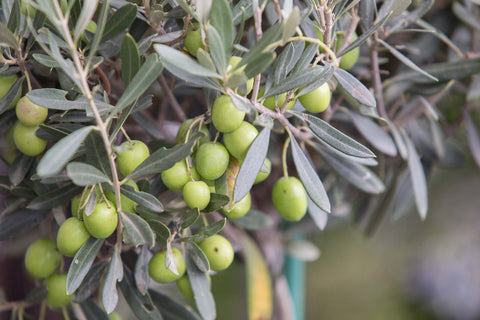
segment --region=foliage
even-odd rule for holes
[[[89,238],[71,260],[65,257],[61,267],[67,273],[66,294],[74,294],[73,303],[51,312],[62,312],[64,316],[82,313],[90,319],[103,319],[116,308],[120,291],[138,319],[215,319],[216,305],[210,290],[210,264],[197,242],[223,232],[246,266],[249,319],[271,319],[276,298],[286,293],[275,293],[281,262],[265,255],[266,241],[283,237],[283,242],[274,244],[284,250],[294,233],[320,232],[328,222],[347,212],[357,222],[365,221],[367,234],[372,234],[384,217],[398,218],[414,206],[422,220],[428,217],[428,176],[434,166],[459,167],[469,152],[480,166],[480,138],[477,127],[480,80],[479,1],[469,0],[437,4],[434,0],[402,1],[345,0],[275,1],[258,0],[152,1],[2,0],[0,16],[0,79],[15,75],[14,81],[1,80],[0,114],[1,158],[7,169],[0,178],[0,192],[6,204],[0,214],[0,240],[6,242],[43,229],[54,240],[59,227],[69,216],[71,199],[80,194],[79,218],[90,216],[96,205],[105,201],[104,189],[113,192],[119,217],[115,233],[106,239]],[[204,181],[210,188],[210,201],[204,209],[188,208],[180,193],[167,190],[160,175],[180,161],[187,162],[187,180],[205,180],[195,171],[195,157],[200,145],[208,141],[220,142],[223,135],[212,122],[212,107],[219,96],[227,96],[238,113],[257,128],[259,133],[239,160],[231,156],[228,167],[216,181]],[[165,268],[178,275],[171,248],[181,248],[194,297],[195,311],[166,295],[149,278],[148,262],[154,253],[165,249]],[[307,194],[308,213],[300,222],[286,224],[274,210],[270,199],[256,199],[256,190],[270,190],[281,176],[298,176]],[[11,139],[17,119],[14,107],[22,92],[35,104],[48,109],[48,118],[41,124],[35,136],[48,142],[47,151],[37,156],[22,155],[15,146],[22,142]],[[115,157],[134,138],[148,144],[150,155],[125,177],[120,174]],[[303,108],[298,98],[327,83],[332,91],[330,107],[321,114],[313,114]],[[30,306],[42,303],[47,295],[41,282],[31,291],[42,295],[33,301],[16,301],[9,304],[12,316],[31,311]],[[222,208],[229,209],[251,192],[253,207],[243,218],[227,219]],[[190,53],[183,44],[188,33],[194,31],[199,49]],[[272,161],[272,172],[266,181],[254,186],[258,174],[269,170],[264,164],[267,157]],[[122,211],[123,198],[136,202],[135,212]],[[340,68],[342,59],[355,57],[350,70]],[[176,136],[176,130],[188,117],[192,119]],[[465,133],[469,148],[458,145]],[[138,184],[138,190],[125,183],[132,178]],[[242,56],[240,60],[231,65],[231,56]],[[201,163],[211,164],[215,159],[204,158]]]

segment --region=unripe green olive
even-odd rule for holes
[[[201,30],[199,26],[200,25],[196,23],[188,27],[186,35],[184,39],[184,43],[185,47],[190,54],[196,58],[197,54],[198,49],[203,48],[202,35]]]
[[[83,222],[74,217],[71,217],[62,223],[58,231],[57,238],[57,245],[60,252],[65,256],[69,257],[73,257],[77,252],[90,237],[90,234],[85,227]]]
[[[186,298],[190,300],[194,300],[194,296],[192,288],[190,283],[189,278],[187,274],[186,274],[175,282],[179,290]]]
[[[18,102],[16,106],[16,110],[17,118],[24,124],[28,126],[33,126],[38,125],[44,122],[48,115],[48,109],[34,103],[26,96],[23,96]]]
[[[204,253],[208,260],[210,265],[210,269],[214,271],[219,271],[224,270],[230,266],[233,261],[234,257],[234,252],[233,248],[231,244],[227,239],[220,235],[217,234],[200,241],[198,245]]]
[[[90,215],[84,214],[83,218],[84,220],[84,224],[89,233],[94,237],[103,239],[109,237],[115,230],[117,226],[118,222],[118,216],[117,211],[114,205],[108,201],[104,201],[106,202],[97,203],[94,208]]]
[[[233,131],[223,135],[223,139],[225,146],[231,155],[236,158],[240,160],[244,159],[252,143],[258,135],[258,130],[251,124],[249,122],[243,121],[239,127]]]
[[[282,108],[286,100],[287,94],[288,93],[283,93],[276,96],[271,96],[265,99],[263,103],[263,105],[269,109],[274,110],[275,110],[278,105],[278,108]],[[291,96],[293,100],[288,103],[286,109],[287,110],[292,109],[294,106],[296,101],[294,96]],[[263,97],[264,92],[266,87],[262,87],[259,92],[259,98]]]
[[[15,144],[20,151],[25,154],[29,156],[34,156],[38,155],[44,151],[48,142],[36,136],[36,133],[40,126],[27,126],[22,123],[18,121],[14,129],[14,138]]]
[[[148,147],[141,141],[135,140],[130,141],[132,142],[127,141],[121,144],[117,149],[117,160],[118,168],[123,175],[126,176],[132,172],[140,164],[147,158],[149,157],[150,153]]]
[[[191,181],[187,182],[183,188],[183,197],[187,205],[191,208],[197,208],[200,210],[202,210],[207,207],[207,206],[210,201],[210,190],[208,185],[203,181]]]
[[[74,217],[78,219],[83,219],[83,209],[81,212],[80,207],[80,201],[82,197],[82,194],[79,194],[72,199],[71,204],[71,211],[72,217]]]
[[[307,195],[304,187],[300,180],[295,177],[281,177],[275,184],[272,191],[272,197],[275,209],[276,209],[282,218],[288,221],[298,221],[305,215],[307,208]]]
[[[181,126],[179,127],[176,138],[177,143],[185,143],[185,140],[187,132],[188,127],[190,126],[194,119],[187,119],[187,120],[183,122]],[[204,136],[200,138],[200,144],[202,144],[210,141],[210,134],[208,128],[205,124],[202,124],[202,126],[200,130],[198,130],[198,124],[199,123],[195,124],[191,131],[189,135],[190,139],[194,133],[198,131],[204,133]]]
[[[186,160],[181,160],[173,165],[172,167],[166,170],[161,173],[162,180],[167,188],[173,191],[177,192],[181,192],[184,186],[187,182],[192,181],[192,178],[197,181],[200,177],[195,167],[191,167],[190,171],[193,177],[191,177],[188,171]]]
[[[229,154],[226,148],[222,144],[218,143],[205,143],[200,146],[195,157],[195,166],[198,172],[202,178],[211,180],[215,180],[222,176],[227,168],[229,161]]]
[[[230,96],[226,95],[222,95],[216,99],[212,108],[212,120],[213,124],[218,131],[225,133],[230,132],[238,128],[241,124],[245,116],[245,112],[238,109],[234,104]]]
[[[241,62],[242,58],[238,56],[232,56],[229,62],[230,70],[232,70]],[[247,80],[246,85],[246,90],[245,94],[248,95],[251,91],[253,87],[254,79],[255,78],[251,78]],[[234,73],[241,72],[245,71],[246,65],[245,65],[234,71]]]
[[[10,89],[14,83],[19,79],[16,75],[10,75],[8,76],[0,76],[0,98],[4,97]],[[16,106],[16,105],[21,97],[22,93],[22,92],[21,88],[15,99],[10,105],[7,109],[11,109]]]
[[[359,47],[356,47],[342,56],[339,64],[340,68],[347,70],[351,69],[356,63],[357,62],[359,57],[360,51]],[[337,33],[337,43],[336,48],[338,51],[341,47],[343,43],[344,35],[341,33]],[[353,33],[351,38],[350,43],[354,41],[358,38],[356,34],[357,33]]]
[[[229,218],[234,219],[242,217],[246,215],[249,211],[251,207],[251,196],[250,191],[246,196],[236,203],[233,204],[229,210],[225,208],[222,210],[225,215]]]
[[[328,83],[324,83],[319,87],[305,94],[300,96],[299,99],[304,108],[308,111],[312,113],[317,113],[322,112],[326,110],[330,104],[331,96],[331,92]]]
[[[108,314],[108,319],[111,320],[122,320],[121,316],[117,313],[115,312],[111,312],[113,313]]]
[[[121,202],[122,210],[125,211],[133,213],[137,212],[136,211],[136,207],[137,203],[134,201],[125,196],[125,195],[121,194]],[[105,195],[110,202],[115,204],[116,203],[115,194],[106,188],[104,191]],[[133,187],[135,191],[139,191],[139,189],[135,181],[129,179],[127,180],[126,180],[124,184],[128,185]]]
[[[260,171],[257,176],[254,182],[254,184],[257,184],[262,182],[267,179],[271,171],[271,161],[267,158],[266,157],[264,161],[264,165],[267,169],[267,172]]]
[[[177,280],[181,278],[185,273],[186,267],[182,254],[180,250],[172,246],[173,260],[177,269],[178,273],[177,275],[168,269],[165,264],[166,251],[160,251],[154,254],[151,259],[149,263],[149,274],[151,278],[157,282],[162,283],[172,282]]]
[[[215,193],[216,191],[215,180],[203,179],[201,180],[203,181],[208,185],[210,192],[211,193]]]
[[[41,238],[32,243],[28,248],[25,255],[25,265],[26,269],[31,276],[35,278],[45,278],[53,274],[60,264],[62,258],[60,253],[57,251],[55,243],[53,240],[45,238]]]
[[[53,307],[61,307],[66,305],[71,302],[72,296],[67,294],[66,290],[66,286],[67,274],[53,274],[47,279],[46,283],[47,293],[47,297],[46,299],[48,304]]]

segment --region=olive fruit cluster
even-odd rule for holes
[[[29,246],[25,254],[25,266],[28,273],[33,277],[37,279],[45,279],[45,285],[47,289],[47,295],[46,299],[48,304],[53,307],[61,307],[68,304],[72,297],[66,293],[66,274],[57,272],[62,260],[61,254],[57,250],[56,244],[53,240],[46,238],[39,238]]]

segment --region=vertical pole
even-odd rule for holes
[[[293,320],[305,320],[305,310],[306,270],[305,262],[296,258],[292,256],[287,253],[285,257],[284,271],[290,291],[294,308],[293,309],[295,314],[291,316]],[[292,238],[297,239],[303,239],[302,235],[297,234]]]

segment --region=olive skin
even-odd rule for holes
[[[234,219],[242,217],[246,215],[249,211],[251,207],[251,196],[250,191],[246,196],[236,203],[234,203],[230,209],[226,209],[226,208],[222,209],[223,213],[229,218]]]
[[[306,110],[312,113],[319,113],[325,111],[329,107],[331,99],[331,92],[328,83],[324,83],[319,87],[299,97],[299,101]]]
[[[190,25],[187,30],[187,33],[184,39],[184,43],[185,47],[190,54],[196,58],[198,49],[203,48],[202,35],[201,30],[198,24],[194,24],[194,26]]]
[[[185,143],[186,135],[188,127],[189,127],[194,120],[195,119],[188,119],[182,123],[177,132],[176,138],[176,142],[180,144],[181,143]],[[200,144],[202,144],[210,141],[210,134],[208,128],[204,123],[199,131],[197,122],[193,127],[189,135],[190,139],[194,133],[200,131],[200,132],[204,133],[204,136],[199,139]]]
[[[55,242],[53,240],[45,238],[41,238],[32,243],[28,248],[25,254],[25,266],[27,271],[32,277],[37,278],[45,278],[51,275],[59,266],[62,258],[60,253],[57,251]]]
[[[244,159],[252,143],[258,135],[258,130],[251,124],[245,121],[243,121],[239,127],[235,130],[231,132],[224,134],[223,139],[224,144],[227,149],[232,156],[240,160]]]
[[[241,62],[242,58],[238,56],[233,56],[230,58],[229,65],[230,70],[232,70]],[[247,95],[251,92],[252,88],[253,90],[254,78],[251,78],[247,80],[246,85],[246,90],[245,95]],[[233,72],[233,74],[245,71],[246,65],[243,65],[243,66]]]
[[[183,296],[190,300],[194,300],[194,296],[192,288],[187,274],[185,274],[185,275],[176,281],[177,289],[178,287],[179,291],[183,294]]]
[[[162,180],[165,185],[169,189],[176,192],[181,192],[184,186],[187,182],[192,181],[192,178],[195,180],[199,179],[200,177],[195,167],[191,167],[190,171],[193,177],[191,177],[188,171],[187,165],[185,160],[181,160],[173,165],[172,167],[162,172],[161,175]]]
[[[210,269],[214,271],[221,271],[226,269],[230,266],[233,261],[234,257],[234,252],[233,248],[231,244],[227,239],[220,235],[217,234],[200,241],[198,245],[204,253],[208,260],[210,265]]]
[[[119,171],[125,176],[129,175],[133,171],[147,158],[149,157],[150,153],[148,148],[143,142],[136,140],[132,140],[131,142],[127,141],[123,143],[118,147],[117,156],[117,163]]]
[[[83,222],[74,217],[71,217],[62,223],[58,231],[57,236],[57,245],[58,249],[64,256],[69,257],[74,257],[77,252],[90,237],[90,234],[85,227]]]
[[[177,280],[181,278],[185,273],[186,267],[182,254],[180,250],[172,246],[173,258],[174,262],[178,272],[178,275],[169,270],[165,265],[166,251],[160,251],[154,254],[151,259],[149,263],[149,274],[151,278],[157,282],[162,283],[172,282]]]
[[[15,144],[19,151],[29,156],[36,156],[40,154],[45,150],[47,143],[48,142],[36,136],[36,133],[40,126],[27,126],[22,123],[18,121],[15,126],[14,131],[14,138]]]
[[[7,76],[0,76],[0,98],[4,97],[12,86],[18,79],[19,78],[15,75],[11,75]],[[8,106],[7,110],[9,110],[16,106],[16,105],[21,97],[22,93],[22,90],[20,89],[17,95],[12,103]]]
[[[87,216],[85,213],[83,216],[85,226],[88,231],[93,237],[103,239],[108,238],[116,229],[118,222],[118,216],[117,211],[114,205],[110,202],[106,201],[107,202],[97,203],[95,206],[91,214]]]
[[[226,133],[233,131],[239,127],[242,123],[245,116],[245,112],[238,109],[234,104],[230,96],[226,95],[220,95],[215,101],[212,108],[212,122],[215,128],[220,132]]]
[[[198,172],[202,178],[210,180],[215,180],[222,176],[226,170],[228,166],[229,160],[229,154],[226,148],[222,144],[218,143],[206,143],[201,145],[197,151],[195,158],[195,166]]]
[[[72,295],[67,295],[66,290],[66,284],[67,274],[53,274],[47,279],[46,283],[47,291],[47,297],[46,299],[48,304],[53,307],[61,307],[69,304],[72,298]]]
[[[359,57],[360,51],[359,47],[356,47],[342,56],[340,62],[339,67],[346,70],[350,70],[356,63],[357,62]],[[344,37],[342,33],[337,33],[337,44],[336,49],[338,50],[342,47]],[[350,40],[350,43],[356,40],[359,37],[354,32]]]
[[[298,221],[305,215],[307,208],[307,195],[304,186],[296,177],[281,177],[275,184],[272,191],[272,197],[275,208],[283,219],[289,221]]]
[[[187,182],[183,188],[183,197],[187,205],[191,208],[197,208],[200,210],[202,210],[207,207],[207,206],[210,201],[210,189],[208,185],[203,181],[191,181]]]
[[[262,104],[269,109],[274,110],[275,110],[278,105],[278,108],[282,108],[286,100],[287,94],[288,93],[283,93],[276,96],[267,97]],[[289,110],[293,108],[295,104],[296,100],[294,99],[288,103],[286,109],[287,110]],[[262,87],[259,92],[259,98],[263,97],[264,92],[266,87]]]
[[[18,102],[16,106],[16,110],[17,118],[24,124],[28,126],[33,126],[38,125],[44,122],[48,115],[48,109],[32,102],[28,97],[24,96]]]

